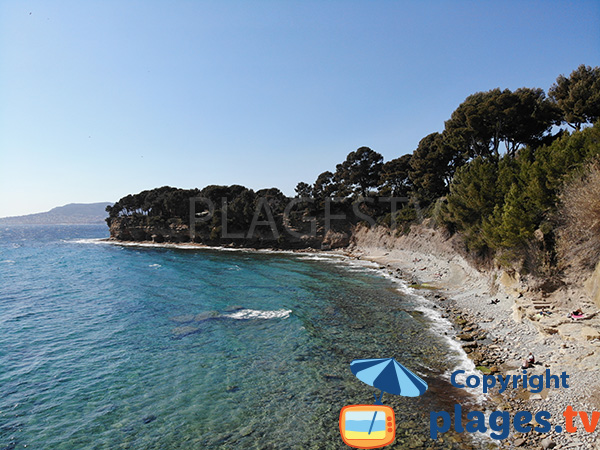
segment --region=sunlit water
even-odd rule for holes
[[[384,396],[383,401],[395,409],[398,426],[396,448],[403,448],[403,441],[422,442],[424,447],[450,447],[455,439],[429,440],[429,410],[450,410],[461,394],[450,387],[445,376],[463,357],[455,352],[424,312],[422,299],[401,292],[399,285],[375,272],[333,257],[316,258],[307,254],[236,252],[125,247],[94,241],[108,234],[105,226],[22,226],[0,230],[0,448],[66,449],[330,449],[346,448],[338,434],[339,409],[348,404],[372,403],[375,390],[361,382],[350,372],[349,364],[353,359],[394,357],[429,382],[429,391],[419,398]]]

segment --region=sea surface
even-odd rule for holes
[[[358,380],[349,369],[353,359],[393,357],[426,380],[430,388],[422,397],[406,398],[383,394],[383,402],[396,410],[397,441],[391,448],[472,448],[466,436],[444,434],[444,440],[429,440],[429,410],[452,410],[454,403],[474,401],[448,383],[448,373],[467,362],[444,333],[453,333],[427,301],[370,264],[353,262],[338,256],[266,252],[175,249],[113,245],[100,240],[109,234],[105,226],[37,226],[12,226],[0,229],[0,450],[28,448],[39,450],[116,449],[345,449],[338,428],[339,412],[344,405],[373,403],[376,390]]]

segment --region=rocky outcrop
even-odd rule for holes
[[[180,224],[175,225],[156,227],[130,225],[126,219],[116,219],[111,222],[109,229],[110,233],[110,238],[115,240],[122,241],[148,242],[162,243],[166,242],[175,243],[190,242],[189,226]]]
[[[267,248],[289,250],[300,250],[304,249],[325,250],[344,248],[350,244],[352,229],[335,231],[331,230],[324,231],[321,227],[316,234],[304,233],[294,229],[292,233],[283,230],[274,234],[270,228],[266,227],[262,230],[256,230],[249,236],[237,233],[224,234],[220,233],[197,232],[193,240],[188,225],[180,223],[158,226],[146,226],[132,225],[127,218],[117,218],[112,220],[109,227],[110,233],[110,239],[125,242],[144,242],[177,244],[182,243],[192,243],[213,246],[221,246],[258,249]]]

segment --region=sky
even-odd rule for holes
[[[600,1],[389,1],[379,0],[127,1],[54,1],[4,0],[0,2],[0,217],[38,212],[69,203],[114,202],[128,194],[165,185],[187,188],[239,184],[255,189],[275,186],[291,196],[298,181],[312,183],[321,172],[334,169],[350,152],[366,145],[390,160],[413,151],[424,136],[443,129],[445,121],[462,101],[472,93],[498,88],[538,87],[547,90],[561,73],[567,76],[581,64],[600,67]]]

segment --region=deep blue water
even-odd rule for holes
[[[431,322],[419,309],[419,299],[401,293],[391,280],[332,258],[314,259],[312,255],[126,247],[94,241],[108,235],[105,226],[25,226],[0,229],[0,449],[144,449],[259,448],[269,449],[346,448],[339,437],[338,413],[345,404],[372,403],[375,390],[354,378],[348,364],[358,358],[394,357],[425,378],[431,389],[419,399],[384,396],[384,402],[395,408],[399,429],[429,437],[428,410],[448,408],[458,398],[441,375],[457,362],[443,338],[430,330]]]

